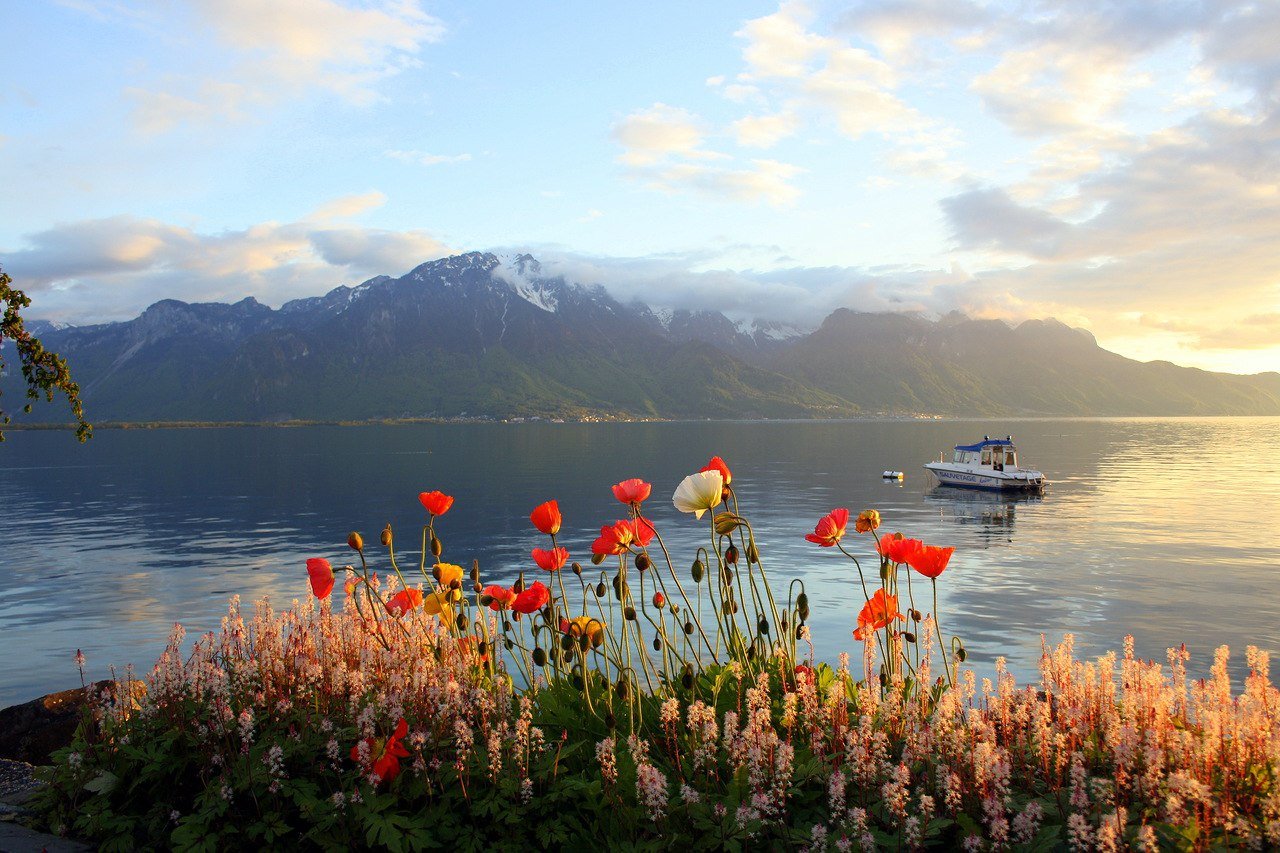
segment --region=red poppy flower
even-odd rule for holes
[[[729,468],[722,458],[718,456],[713,456],[705,466],[699,470],[703,472],[714,470],[721,473],[726,489],[731,483],[732,476]]]
[[[426,510],[433,516],[440,516],[448,512],[454,501],[452,496],[446,495],[439,491],[422,492],[417,497]]]
[[[635,537],[636,531],[630,521],[623,520],[601,527],[601,536],[592,543],[592,553],[610,556],[625,553]]]
[[[911,555],[924,546],[922,542],[916,539],[902,538],[899,533],[892,536],[882,536],[878,542],[877,549],[880,554],[889,558],[891,562],[900,564],[909,562]]]
[[[647,547],[655,536],[656,530],[650,521],[642,517],[618,523],[626,523],[631,531],[633,541],[643,547]]]
[[[625,504],[640,504],[650,496],[652,488],[651,484],[637,478],[632,478],[618,483],[612,486],[613,493],[618,500]]]
[[[943,547],[928,545],[922,545],[907,557],[908,564],[921,574],[935,580],[946,568],[954,551],[954,547]]]
[[[849,511],[844,508],[836,508],[818,521],[813,533],[805,535],[806,540],[818,544],[823,547],[831,547],[837,544],[845,533],[849,515]]]
[[[543,533],[554,536],[561,528],[562,518],[557,501],[551,500],[540,505],[531,512],[530,518],[534,526]]]
[[[399,758],[407,758],[410,754],[401,742],[408,734],[407,721],[401,717],[392,736],[386,739],[364,738],[363,743],[367,745],[367,762],[363,766],[364,773],[374,776],[380,782],[391,782],[400,772]],[[351,749],[351,759],[356,762],[361,762],[360,743]]]
[[[887,626],[895,620],[905,618],[898,610],[898,597],[887,595],[883,589],[878,589],[869,601],[864,605],[858,617],[858,626],[854,633],[854,639],[859,641],[867,639],[876,631]]]
[[[550,601],[550,593],[547,587],[540,582],[536,582],[517,595],[511,605],[511,609],[516,612],[528,615],[540,610]]]
[[[422,606],[424,599],[423,593],[420,589],[410,588],[402,590],[391,597],[385,604],[387,612],[394,617],[399,617],[413,609]]]
[[[329,561],[322,558],[311,558],[306,561],[306,565],[312,590],[316,598],[323,599],[329,596],[335,583],[335,574]]]
[[[548,571],[554,571],[563,567],[568,561],[569,553],[565,547],[558,547],[549,550],[536,548],[531,551],[531,555],[536,564],[541,568]]]
[[[489,608],[496,611],[500,611],[510,609],[518,594],[513,590],[499,585],[488,585],[482,591],[482,595],[486,596],[490,599]]]
[[[795,665],[794,671],[798,683],[802,675],[807,683],[814,683],[814,677],[812,668],[804,664]]]

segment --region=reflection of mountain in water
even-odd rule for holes
[[[985,546],[997,541],[1011,542],[1018,504],[1040,503],[1044,498],[1039,495],[974,491],[937,486],[922,495],[926,505],[937,510],[939,518],[962,526],[979,526]]]

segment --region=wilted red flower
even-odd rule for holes
[[[433,516],[439,516],[447,513],[454,501],[454,498],[439,491],[422,492],[417,497],[426,510]]]
[[[806,540],[817,544],[823,547],[831,547],[837,544],[845,533],[849,515],[848,509],[838,508],[833,510],[821,519],[816,525],[813,533],[804,535]]]
[[[864,533],[873,531],[879,528],[881,522],[880,515],[877,510],[870,509],[862,511],[858,516],[855,522],[855,529],[857,533]]]
[[[323,599],[329,596],[335,583],[335,574],[329,561],[322,558],[311,558],[306,560],[306,565],[312,590],[316,598]]]
[[[553,549],[542,549],[536,548],[531,551],[531,555],[535,563],[541,568],[548,571],[554,571],[563,567],[568,561],[569,553],[565,547],[557,547]]]
[[[625,553],[635,537],[636,530],[629,521],[619,521],[611,525],[606,525],[601,528],[601,535],[592,544],[592,553],[610,556]]]
[[[550,592],[545,585],[539,581],[517,594],[511,605],[511,609],[516,612],[528,615],[541,610],[550,601]]]
[[[400,590],[387,601],[385,606],[388,613],[395,617],[400,617],[411,610],[423,606],[424,596],[421,590],[413,588]]]
[[[900,533],[889,536],[883,536],[878,540],[877,549],[880,554],[889,558],[891,562],[900,564],[909,562],[911,555],[924,546],[922,542],[916,539],[903,538]]]
[[[366,762],[363,766],[364,772],[373,776],[380,782],[390,782],[400,773],[399,759],[411,755],[401,742],[408,735],[407,721],[401,717],[392,736],[385,740],[373,738],[365,738],[362,742],[367,748]],[[359,743],[351,749],[351,759],[358,763],[362,761]]]
[[[719,472],[722,476],[725,488],[727,489],[731,483],[732,477],[730,470],[722,458],[718,456],[713,456],[709,461],[706,466],[700,469],[700,473],[714,470]]]
[[[613,493],[618,500],[625,504],[640,504],[650,496],[652,488],[651,484],[637,478],[632,478],[620,482],[612,486]]]
[[[491,610],[500,611],[510,609],[518,594],[513,590],[499,585],[488,585],[482,591],[482,595],[487,596],[490,600],[488,605]]]
[[[878,589],[869,601],[864,605],[858,617],[858,626],[853,635],[855,640],[864,640],[870,637],[874,631],[884,628],[896,619],[905,618],[898,610],[898,597],[887,595],[883,589]]]
[[[551,500],[540,505],[534,509],[530,516],[531,521],[536,528],[543,533],[554,536],[561,528],[562,518],[557,501]]]
[[[932,579],[936,578],[945,570],[954,551],[954,547],[943,547],[928,545],[922,545],[907,557],[906,562],[919,573]]]

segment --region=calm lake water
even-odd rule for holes
[[[584,559],[600,525],[622,516],[608,486],[633,475],[655,483],[649,508],[685,572],[706,527],[673,510],[669,498],[677,483],[716,453],[727,458],[744,512],[751,517],[777,589],[792,574],[805,578],[813,604],[812,624],[819,656],[829,660],[853,646],[849,633],[861,601],[851,563],[802,539],[832,507],[879,508],[886,526],[958,550],[939,586],[944,628],[961,635],[980,671],[1002,654],[1020,676],[1034,675],[1042,640],[1075,631],[1082,650],[1099,654],[1134,634],[1139,655],[1163,660],[1165,648],[1186,641],[1197,673],[1206,671],[1214,646],[1229,642],[1240,660],[1247,643],[1280,652],[1280,418],[457,425],[103,431],[82,447],[66,432],[9,432],[0,459],[0,707],[79,683],[72,654],[84,649],[92,677],[105,677],[110,663],[149,669],[175,620],[194,632],[215,628],[232,593],[248,602],[267,594],[280,606],[307,593],[304,558],[320,555],[347,564],[346,534],[356,528],[373,544],[384,523],[393,523],[403,544],[423,520],[416,493],[438,488],[458,499],[439,527],[448,559],[466,565],[479,558],[486,581],[510,581],[542,538],[528,524],[528,512],[543,499],[558,498],[566,519],[560,541]],[[1013,432],[1024,463],[1042,469],[1053,483],[1044,499],[1011,499],[934,487],[920,465],[953,444]],[[901,486],[880,480],[885,468],[907,472]],[[851,548],[866,554],[869,541],[849,531]]]

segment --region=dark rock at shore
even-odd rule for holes
[[[51,753],[70,743],[90,698],[100,697],[106,692],[109,701],[116,701],[117,684],[109,679],[85,687],[53,693],[29,702],[0,710],[0,757],[40,765],[49,764]],[[128,684],[132,700],[145,693],[145,683],[134,681]]]

